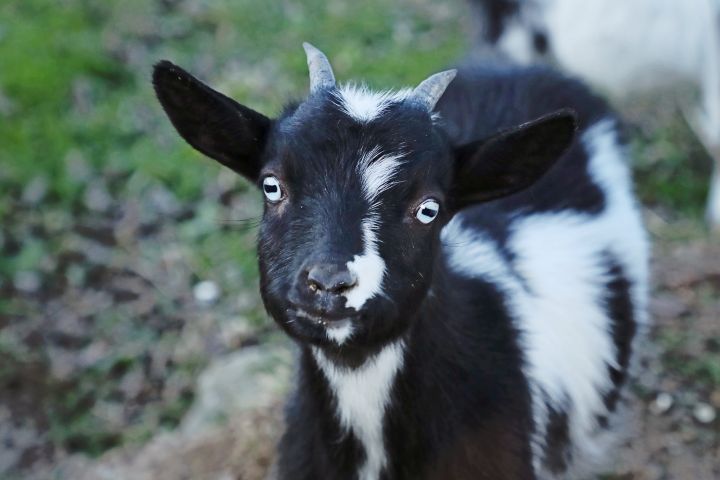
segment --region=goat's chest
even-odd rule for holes
[[[403,341],[388,345],[358,368],[349,368],[336,365],[319,350],[314,351],[315,358],[328,383],[333,399],[335,414],[343,432],[353,434],[363,447],[365,455],[364,462],[357,466],[358,480],[378,480],[383,469],[388,461],[383,430],[385,413],[390,401],[391,392],[398,372],[402,367],[404,348]]]

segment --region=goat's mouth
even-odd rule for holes
[[[358,315],[342,315],[327,313],[320,314],[306,310],[307,309],[298,308],[293,310],[296,317],[309,321],[319,326],[330,328],[341,328],[346,326],[352,322]]]
[[[307,308],[295,307],[288,310],[292,317],[300,321],[308,323],[318,327],[322,327],[329,330],[346,328],[355,320],[359,317],[359,314],[351,312],[317,312]]]

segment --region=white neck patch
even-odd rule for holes
[[[331,362],[320,349],[316,348],[312,350],[317,363],[325,375],[334,394],[337,405],[337,413],[341,426],[346,432],[351,430],[363,445],[366,453],[366,460],[358,472],[358,480],[378,480],[381,472],[387,461],[383,432],[383,420],[396,374],[403,367],[405,342],[400,340],[385,347],[375,356],[367,360],[360,368],[352,369],[338,366]]]
[[[371,121],[379,116],[392,104],[402,102],[412,94],[412,89],[405,89],[398,91],[383,91],[375,92],[363,85],[347,84],[339,87],[335,95],[338,106],[349,116],[362,123],[366,123]]]
[[[342,345],[353,333],[353,325],[349,323],[340,327],[326,327],[326,334],[329,339],[333,341],[339,345]]]

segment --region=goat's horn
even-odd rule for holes
[[[457,70],[453,69],[434,74],[419,84],[413,91],[412,98],[426,106],[428,111],[432,111],[449,84],[456,77]]]
[[[335,86],[335,78],[330,64],[327,58],[319,49],[304,41],[303,46],[306,53],[310,79],[310,91],[313,92],[321,90],[330,89]]]

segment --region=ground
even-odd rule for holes
[[[469,52],[470,27],[462,0],[335,1],[279,1],[258,5],[248,0],[128,0],[120,3],[95,0],[11,0],[0,5],[0,58],[13,68],[0,69],[0,404],[0,478],[184,478],[261,478],[271,463],[274,439],[280,429],[279,412],[287,383],[289,345],[265,316],[258,297],[254,237],[260,208],[258,195],[244,181],[195,153],[177,138],[153,98],[149,80],[152,63],[169,58],[254,108],[272,115],[286,99],[304,95],[308,81],[301,41],[311,41],[328,53],[339,79],[363,78],[376,87],[412,85]],[[642,371],[634,386],[636,432],[614,479],[720,478],[720,421],[709,416],[720,409],[720,242],[704,232],[700,219],[710,162],[672,102],[636,99],[621,106],[627,120],[639,191],[654,244],[653,326]],[[222,387],[225,374],[255,396],[238,398]],[[258,351],[280,353],[254,359]]]

